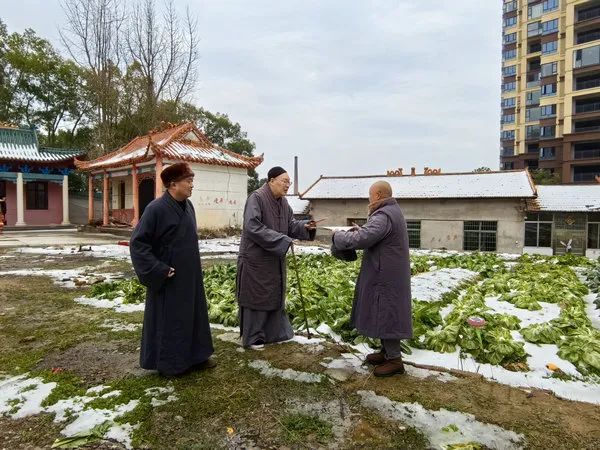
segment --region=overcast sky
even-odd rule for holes
[[[258,171],[263,176],[272,165],[282,165],[292,173],[294,154],[300,159],[300,190],[305,189],[321,175],[384,174],[387,169],[403,167],[407,173],[413,165],[420,173],[424,166],[440,168],[445,172],[475,169],[481,165],[498,168],[501,29],[501,4],[488,0],[396,0],[317,0],[174,0],[178,7],[189,5],[199,20],[201,63],[195,102],[211,111],[226,113],[246,130],[266,160]],[[0,0],[0,15],[12,32],[30,27],[59,47],[58,29],[65,20],[58,0]]]

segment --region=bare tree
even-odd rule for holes
[[[197,22],[187,10],[183,26],[175,10],[173,0],[166,0],[162,17],[158,18],[154,0],[142,0],[132,12],[132,26],[128,27],[130,31],[127,36],[127,49],[131,60],[128,65],[137,63],[145,80],[147,108],[151,118],[158,102],[163,99],[173,100],[177,103],[189,95],[195,86],[197,73],[196,66],[198,59],[198,45]]]
[[[123,27],[125,23],[125,15],[122,0],[62,0],[62,6],[66,16],[66,27],[60,31],[62,42],[73,59],[80,65],[89,69],[88,87],[90,88],[95,104],[98,138],[100,144],[105,148],[109,148],[114,144],[111,139],[113,127],[117,120],[118,82],[121,60],[122,39]]]

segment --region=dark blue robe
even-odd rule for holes
[[[184,203],[185,209],[167,191],[163,196],[151,202],[146,208],[130,239],[130,249],[133,266],[140,281],[147,289],[140,359],[141,368],[157,370],[164,375],[179,374],[207,360],[214,352],[209,322],[199,250],[194,208],[189,200]],[[175,269],[175,276],[171,278],[166,277],[171,266]]]

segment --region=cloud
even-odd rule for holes
[[[292,166],[294,154],[300,158],[301,190],[322,174],[353,175],[383,173],[391,167],[441,167],[444,171],[471,170],[482,165],[498,167],[499,129],[501,7],[497,2],[474,0],[437,1],[397,0],[348,1],[344,0],[252,0],[175,0],[181,9],[187,3],[198,16],[201,41],[200,81],[194,93],[195,102],[211,110],[227,113],[244,128],[256,143],[258,152],[265,153],[265,162],[259,171],[262,175],[273,165]],[[5,18],[8,25],[28,23],[42,35],[55,35],[54,22],[62,22],[62,12],[51,5],[58,0],[48,0],[48,14],[32,14],[30,8],[12,6]]]

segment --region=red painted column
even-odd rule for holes
[[[88,224],[92,224],[94,220],[94,197],[93,184],[93,180],[94,176],[91,172],[88,176]]]
[[[103,186],[103,225],[106,226],[109,224],[109,182],[108,173],[104,171]]]

